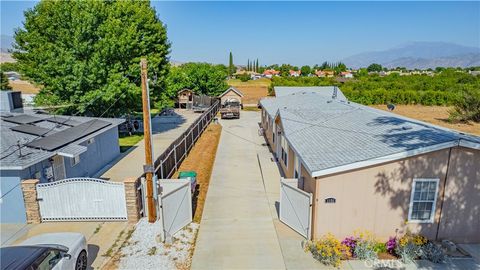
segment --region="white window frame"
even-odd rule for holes
[[[79,164],[81,160],[80,157],[80,155],[77,155],[75,156],[70,159],[71,163],[71,167],[73,167]]]
[[[284,135],[282,136],[281,137],[281,141],[280,141],[282,153],[282,159],[284,162],[285,167],[288,168],[288,154],[289,148],[288,143]]]
[[[439,188],[439,178],[414,178],[412,182],[411,194],[409,207],[408,216],[408,222],[411,223],[434,223],[436,210],[436,205],[438,196]],[[412,220],[411,217],[413,209],[415,187],[415,186],[416,185],[414,184],[418,182],[435,182],[436,186],[433,203],[432,206],[430,218],[429,220]]]

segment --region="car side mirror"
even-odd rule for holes
[[[67,253],[64,253],[63,256],[63,258],[65,258],[69,260],[72,258],[72,255]]]

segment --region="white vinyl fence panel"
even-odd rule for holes
[[[280,203],[280,220],[306,238],[311,239],[311,224],[312,202],[312,194],[302,190],[297,187],[298,179],[285,179],[281,178]]]
[[[192,222],[192,203],[191,186],[189,180],[179,179],[171,180],[163,179],[161,183],[163,190],[162,199],[163,223],[165,232],[167,237],[171,236],[178,231],[187,225]]]
[[[42,221],[64,221],[87,220],[127,220],[127,215],[124,184],[92,178],[71,178],[49,183],[37,184],[37,193]]]

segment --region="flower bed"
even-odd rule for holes
[[[361,232],[356,232],[351,236],[347,237],[341,241],[335,238],[332,234],[328,234],[315,241],[307,241],[304,246],[306,252],[310,252],[314,258],[326,265],[337,267],[341,265],[342,260],[363,260],[371,263],[380,260],[397,260],[403,263],[409,263],[417,259],[429,260],[434,263],[441,263],[445,262],[445,255],[441,247],[438,246],[421,235],[415,234],[408,232],[404,235],[400,237],[390,237],[388,241],[380,241],[371,233],[366,230]]]

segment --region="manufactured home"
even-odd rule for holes
[[[118,127],[124,120],[120,119],[102,118],[76,117],[36,114],[2,113],[0,117],[1,137],[0,177],[1,193],[0,210],[1,214],[0,223],[26,223],[25,209],[20,181],[27,179],[39,179],[41,183],[50,182],[73,177],[90,177],[94,175],[119,155]]]
[[[306,238],[317,238],[329,232],[340,238],[346,237],[356,230],[367,229],[383,239],[409,230],[435,240],[447,239],[460,243],[480,243],[480,138],[365,106],[313,91],[308,87],[295,87],[295,93],[261,100],[262,113],[261,122],[267,142],[277,159],[284,177],[295,180],[295,188],[311,197],[310,222],[304,225]]]

